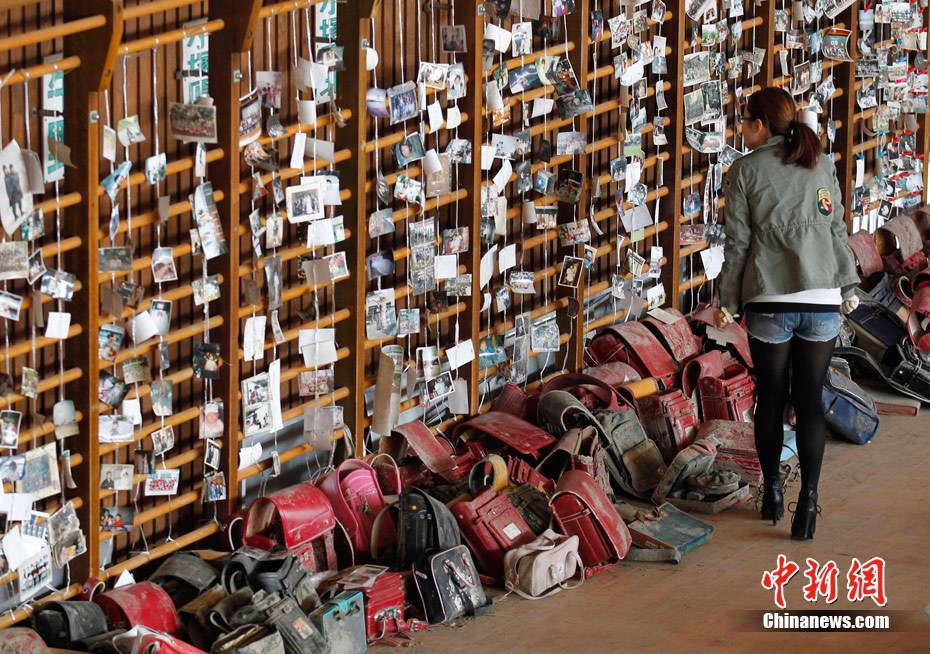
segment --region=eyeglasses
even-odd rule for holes
[[[741,113],[740,113],[736,115],[736,120],[738,124],[743,124],[746,122],[753,120],[754,119],[750,116],[746,116]]]

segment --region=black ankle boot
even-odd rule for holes
[[[774,526],[784,515],[783,494],[781,490],[781,480],[779,475],[771,478],[766,479],[763,486],[763,493],[761,513],[762,520],[771,520]]]
[[[817,516],[820,512],[820,508],[817,504],[817,491],[812,489],[806,489],[802,488],[799,495],[792,522],[791,537],[796,540],[809,540],[813,539],[815,530]]]

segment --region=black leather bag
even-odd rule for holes
[[[907,328],[903,321],[894,313],[885,306],[861,291],[857,290],[860,300],[860,305],[846,316],[856,333],[856,345],[870,353],[877,360],[882,361],[889,350],[908,338]]]
[[[414,565],[414,580],[418,593],[413,602],[422,610],[429,624],[437,624],[451,621],[462,616],[472,616],[484,614],[490,606],[491,602],[486,596],[470,553],[463,544],[430,555]]]
[[[910,341],[906,341],[895,347],[888,360],[892,367],[892,371],[888,378],[888,383],[897,391],[926,403],[930,403],[930,355],[917,349]]]
[[[450,510],[445,505],[421,490],[414,488],[407,488],[401,493],[398,504],[398,543],[396,557],[396,567],[400,570],[409,570],[413,564],[429,554],[462,544],[458,525]]]

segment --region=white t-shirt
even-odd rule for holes
[[[794,293],[779,295],[760,295],[753,298],[747,303],[795,303],[806,304],[839,305],[842,303],[842,291],[838,288],[832,288],[830,289],[811,289]]]

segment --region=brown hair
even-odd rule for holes
[[[746,105],[747,115],[753,119],[758,119],[775,135],[784,136],[786,140],[782,150],[782,161],[785,165],[794,164],[804,168],[812,169],[815,167],[822,148],[819,136],[809,127],[798,120],[796,106],[791,96],[783,89],[775,87],[766,87],[749,96]]]

